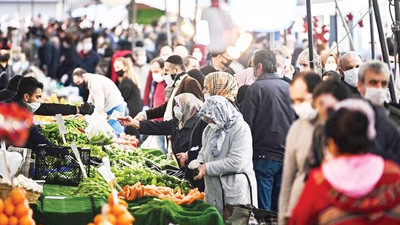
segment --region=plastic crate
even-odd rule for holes
[[[31,174],[33,175],[33,179],[40,180],[45,180],[47,184],[55,184],[76,186],[83,178],[82,172],[76,159],[71,148],[67,147],[53,146],[47,146],[43,145],[38,147],[34,154],[35,154],[35,163],[34,168]],[[78,148],[82,162],[85,168],[88,177],[89,176],[90,170],[90,149],[84,149]]]

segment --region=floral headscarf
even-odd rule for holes
[[[207,75],[206,76],[204,82],[204,87],[206,87],[207,88],[210,95],[211,96],[215,95],[219,95],[224,97],[230,101],[234,103],[239,89],[237,81],[231,74],[224,72],[214,72]]]
[[[211,96],[203,105],[199,112],[200,117],[207,122],[207,119],[211,119],[215,123],[218,128],[216,128],[212,135],[210,142],[211,148],[210,146],[211,151],[214,156],[218,156],[221,152],[221,148],[227,134],[230,130],[238,121],[243,120],[242,114],[238,111],[236,107],[224,97],[216,95],[217,96]]]
[[[198,112],[201,107],[203,103],[203,102],[193,95],[194,94],[188,93],[183,93],[173,98],[175,101],[177,105],[182,113],[182,118],[179,122],[179,128],[181,129],[188,120],[197,112]]]

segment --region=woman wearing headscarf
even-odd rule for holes
[[[349,99],[335,105],[335,111],[327,121],[324,130],[327,148],[324,161],[320,167],[312,170],[299,200],[291,215],[289,223],[294,225],[323,224],[341,225],[348,224],[400,224],[400,168],[393,162],[369,152],[372,142],[376,136],[374,111],[368,103],[358,99]]]
[[[204,177],[205,187],[205,201],[215,206],[221,214],[223,213],[222,196],[222,192],[218,177],[222,174],[244,172],[249,176],[251,183],[253,204],[257,207],[257,189],[256,181],[253,169],[252,156],[253,152],[252,145],[252,138],[250,128],[244,120],[240,112],[225,98],[221,96],[211,96],[203,105],[199,113],[201,119],[207,122],[208,124],[204,131],[202,140],[203,146],[197,158],[190,163],[189,168],[193,169],[198,168],[199,174],[194,179],[200,179]],[[222,180],[227,205],[250,204],[250,188],[246,178],[243,174],[237,174],[223,177]]]
[[[235,103],[239,88],[237,80],[230,74],[225,72],[214,72],[209,74],[205,77],[203,93],[205,97],[205,99],[209,97],[210,96],[219,95],[224,97],[232,103]]]
[[[172,120],[164,121],[153,121],[149,120],[140,122],[132,119],[132,117],[123,117],[118,120],[125,126],[132,126],[138,129],[140,134],[155,135],[171,135],[171,145],[173,154],[174,154],[180,168],[185,174],[185,179],[191,182],[193,186],[198,187],[200,191],[204,190],[204,186],[203,181],[193,181],[193,171],[188,169],[187,168],[188,163],[197,158],[197,156],[202,144],[202,134],[204,129],[207,124],[201,122],[200,116],[197,114],[203,102],[190,93],[184,93],[175,97],[174,99],[176,103],[173,109],[174,115]]]

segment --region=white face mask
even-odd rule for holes
[[[31,111],[33,113],[40,107],[41,103],[39,102],[35,102],[33,103],[27,103],[27,104],[29,111]]]
[[[152,77],[154,81],[158,83],[164,80],[162,74],[160,73],[152,73]]]
[[[359,68],[354,68],[346,71],[342,71],[344,72],[344,81],[348,84],[353,87],[355,87],[357,86],[358,78],[358,74]]]
[[[279,76],[279,77],[283,78],[283,70],[281,68],[277,68],[277,72],[276,72]]]
[[[285,60],[284,63],[285,68],[288,69],[291,65],[291,61],[287,60]]]
[[[192,56],[198,60],[200,62],[202,60],[203,56],[201,52],[195,51],[197,52],[193,52]]]
[[[105,51],[105,49],[101,49],[101,48],[97,50],[98,54],[103,55],[104,55]]]
[[[207,125],[211,127],[209,128],[213,128],[211,129],[215,130],[219,129],[219,126],[216,124],[214,123],[210,123]]]
[[[139,56],[137,62],[138,65],[144,65],[146,63],[147,59],[147,57],[145,56]]]
[[[337,65],[335,64],[326,64],[325,67],[325,71],[336,71],[337,67]]]
[[[205,93],[204,95],[204,99],[205,101],[210,98],[210,94],[209,93]]]
[[[386,90],[381,88],[366,87],[366,90],[364,98],[372,102],[373,104],[378,105],[383,105],[386,99]]]
[[[314,110],[312,107],[310,102],[306,101],[301,103],[296,104],[292,104],[294,105],[292,106],[296,113],[299,117],[301,119],[308,119],[313,114]]]
[[[173,108],[173,109],[175,117],[179,120],[177,121],[181,121],[183,117],[183,113],[181,112],[180,107],[176,106]]]
[[[83,46],[83,50],[85,53],[89,52],[92,48],[92,43],[85,43]]]
[[[172,87],[174,83],[174,81],[171,76],[172,75],[167,75],[163,76],[163,78],[166,83],[167,87]]]

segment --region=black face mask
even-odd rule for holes
[[[3,55],[0,55],[0,62],[8,62],[9,58],[10,60],[10,55],[11,54],[7,53]]]
[[[227,60],[227,61],[222,63],[225,67],[229,67],[230,63],[231,65],[232,60]]]
[[[118,71],[116,71],[116,73],[118,77],[122,77],[124,75],[125,71],[123,71],[122,69]]]
[[[87,89],[87,84],[84,82],[83,82],[79,85],[76,86],[80,89]]]

